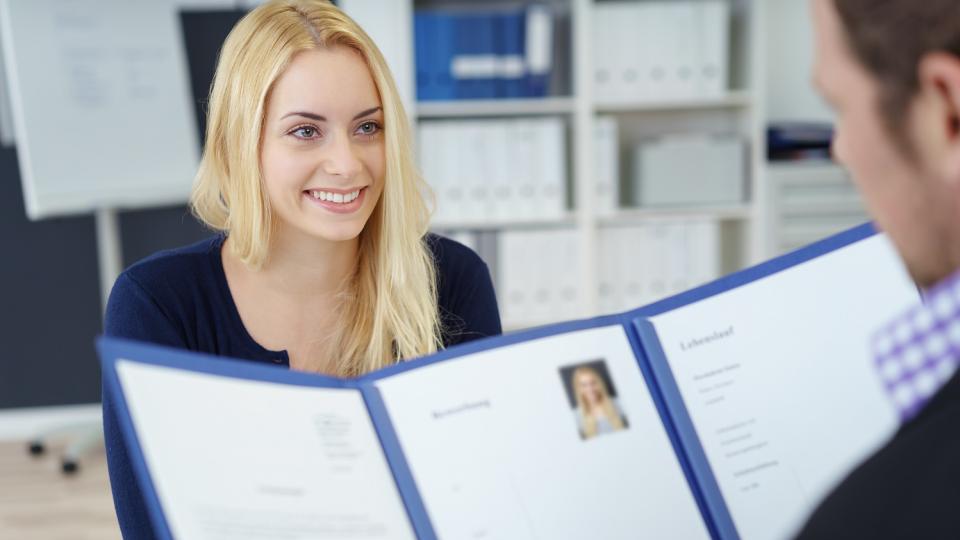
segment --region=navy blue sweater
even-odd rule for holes
[[[193,245],[156,254],[132,266],[121,274],[112,290],[106,311],[105,334],[245,360],[290,366],[286,351],[270,351],[255,342],[244,327],[229,290],[220,255],[224,237],[217,236]],[[432,234],[427,240],[437,265],[438,295],[444,347],[501,333],[500,321],[489,270],[483,261],[468,247]],[[135,480],[129,457],[110,397],[104,393],[103,400],[104,432],[112,491],[121,531],[126,539],[154,538],[143,497]]]

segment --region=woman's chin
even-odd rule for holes
[[[315,230],[311,231],[311,235],[318,240],[322,240],[328,242],[345,242],[355,240],[359,236],[363,229],[360,225],[339,224],[338,226],[332,227],[325,227],[320,230]]]
[[[365,212],[362,210],[349,216],[336,216],[332,219],[312,219],[306,222],[304,229],[313,237],[330,242],[341,242],[354,240],[360,235],[369,219],[369,212]]]

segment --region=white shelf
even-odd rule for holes
[[[502,329],[505,334],[526,331],[549,325],[556,324],[565,320],[552,320],[530,321],[504,321],[502,324]]]
[[[574,108],[574,99],[569,97],[552,97],[548,98],[510,99],[436,101],[419,102],[416,105],[416,116],[421,119],[428,118],[506,116],[571,114]]]
[[[648,208],[634,208],[620,209],[612,214],[597,217],[600,225],[611,225],[628,224],[659,219],[710,219],[730,221],[735,220],[747,220],[751,218],[752,208],[749,202],[737,205],[704,207]]]
[[[808,159],[806,160],[774,160],[765,162],[766,167],[773,171],[803,171],[808,170],[827,171],[831,172],[844,169],[843,167],[834,161],[826,159]]]
[[[600,113],[649,112],[693,110],[727,109],[746,108],[751,105],[751,95],[745,91],[732,91],[725,95],[716,97],[632,101],[596,103],[593,108]]]
[[[779,211],[780,216],[784,218],[842,214],[853,215],[862,215],[866,217],[867,213],[862,202],[859,198],[851,197],[842,200],[838,200],[818,202],[785,202],[780,204]]]
[[[838,219],[818,224],[800,224],[794,225],[784,228],[778,239],[780,244],[801,245],[806,245],[820,240],[849,229],[860,225],[868,221],[866,218],[859,219],[855,217],[847,219]]]
[[[484,231],[489,230],[494,231],[508,229],[512,230],[519,229],[533,229],[567,227],[572,227],[576,225],[576,220],[573,214],[569,214],[562,217],[546,219],[519,219],[495,221],[472,221],[438,222],[431,223],[430,230],[455,231]]]

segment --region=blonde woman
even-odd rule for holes
[[[334,6],[323,0],[274,0],[258,7],[237,23],[223,46],[210,96],[206,145],[191,201],[195,216],[221,234],[192,246],[157,254],[125,270],[115,285],[107,308],[106,334],[321,373],[352,377],[457,343],[500,332],[500,322],[488,268],[470,249],[427,233],[429,213],[422,194],[427,191],[414,166],[408,124],[393,81],[381,53],[364,31]],[[129,539],[153,536],[142,496],[136,485],[111,402],[104,400],[104,423],[112,487],[122,533]]]
[[[594,368],[586,366],[580,366],[574,370],[571,376],[571,380],[577,406],[577,421],[581,436],[585,439],[589,439],[599,435],[624,429],[626,425],[624,417],[617,402],[612,398],[604,380]]]

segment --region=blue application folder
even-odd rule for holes
[[[417,98],[422,101],[435,99],[434,77],[431,53],[433,45],[432,40],[434,22],[430,13],[426,12],[417,12],[414,16],[414,52]]]
[[[497,55],[507,62],[518,61],[524,66],[519,73],[512,72],[502,73],[497,82],[497,97],[513,98],[528,97],[526,93],[526,74],[525,61],[526,13],[525,9],[498,14],[495,18],[495,40],[497,47]]]
[[[456,82],[451,71],[451,66],[454,56],[453,42],[456,31],[453,18],[450,14],[440,11],[416,11],[414,19],[417,98],[422,101],[447,100],[456,99]]]
[[[494,32],[495,14],[480,12],[476,13],[452,13],[446,16],[452,18],[454,31],[453,48],[455,61],[466,60],[474,66],[463,73],[454,72],[455,98],[460,99],[488,99],[496,97],[496,88],[497,76],[496,65],[497,59]]]
[[[867,224],[655,304],[618,314],[560,324],[473,342],[348,381],[110,338],[98,341],[105,377],[156,532],[160,538],[191,537],[215,529],[226,514],[234,528],[248,525],[263,533],[279,523],[311,530],[384,537],[634,538],[639,537],[790,538],[830,487],[897,429],[896,417],[872,368],[868,347],[871,331],[920,299],[887,239]],[[234,449],[273,443],[302,475],[253,465],[222,498],[234,501],[228,512],[220,507],[218,461],[227,467],[232,453],[217,447],[229,440]],[[350,512],[288,515],[265,510],[277,493],[296,499],[329,496],[324,487],[338,494],[328,505],[343,504]],[[313,432],[304,435],[293,419],[315,404]],[[190,433],[195,450],[181,454],[173,439]],[[289,485],[317,473],[324,485]],[[246,495],[245,474],[260,483]],[[209,494],[203,504],[190,500],[194,493]],[[199,399],[181,412],[175,402]],[[177,399],[159,401],[174,389]],[[237,510],[246,501],[256,509]]]
[[[415,11],[414,24],[417,99],[421,101],[537,97],[548,96],[553,67],[553,16],[546,6],[535,4],[527,7],[474,11],[433,9]]]

